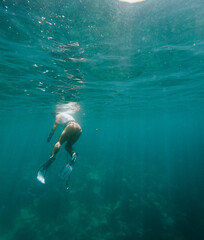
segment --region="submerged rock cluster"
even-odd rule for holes
[[[186,234],[186,228],[191,228],[191,218],[189,209],[186,209],[183,202],[183,208],[181,208],[182,195],[179,192],[179,187],[158,182],[156,178],[152,178],[150,175],[142,176],[138,174],[133,176],[131,172],[114,177],[110,173],[108,168],[106,171],[96,171],[93,167],[89,167],[84,175],[84,169],[75,172],[72,177],[71,188],[67,192],[61,183],[50,179],[50,184],[40,185],[27,181],[25,188],[19,193],[20,187],[13,192],[14,203],[10,201],[8,206],[1,211],[5,220],[1,219],[1,224],[4,230],[1,229],[0,235],[2,240],[19,240],[23,239],[38,240],[62,240],[73,239],[80,240],[84,239],[97,240],[110,240],[114,239],[118,240],[141,239],[171,239],[182,240],[191,239]],[[200,232],[196,232],[198,237]]]

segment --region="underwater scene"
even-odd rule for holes
[[[172,240],[204,240],[204,234],[204,0],[198,0],[62,0],[0,0],[0,159],[0,240]]]

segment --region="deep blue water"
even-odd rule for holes
[[[170,1],[152,0],[132,4],[111,0],[92,0],[27,1],[21,0],[11,1],[3,0],[0,4],[0,141],[1,157],[0,178],[1,186],[0,209],[0,240],[40,240],[44,239],[55,240],[87,240],[204,240],[204,125],[204,71],[204,1],[174,0]],[[36,180],[37,170],[49,157],[53,147],[62,130],[58,129],[49,144],[46,140],[54,122],[53,113],[63,110],[72,102],[76,102],[81,108],[74,116],[83,128],[83,134],[75,146],[79,156],[70,179],[70,190],[66,190],[58,175],[68,158],[63,146],[47,174],[45,186]]]

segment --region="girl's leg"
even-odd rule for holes
[[[78,127],[76,127],[74,128],[72,136],[70,136],[70,138],[68,140],[66,145],[65,146],[66,151],[70,154],[71,158],[75,152],[74,151],[73,146],[77,140],[78,140],[80,136],[82,131],[81,130],[80,126]]]
[[[51,157],[49,158],[55,158],[55,156],[60,149],[61,145],[66,141],[67,141],[68,137],[68,129],[67,131],[66,127],[60,136],[54,147],[52,151]]]
[[[65,148],[69,153],[72,157],[73,152],[72,145],[78,140],[80,136],[82,131],[80,125],[74,122],[69,124],[68,125],[64,130],[60,136],[52,151],[51,158],[54,158],[57,153],[59,150],[62,144],[66,141],[67,141],[66,147]]]

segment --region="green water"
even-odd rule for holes
[[[169,240],[204,240],[204,186],[203,182],[204,130],[203,65],[204,49],[204,3],[200,0],[193,1],[175,0],[170,1],[150,0],[135,4],[122,3],[115,0],[97,1],[80,0],[42,1],[11,1],[3,0],[0,4],[0,141],[1,158],[0,177],[1,186],[0,209],[0,240],[45,240]],[[58,176],[68,157],[63,145],[57,155],[56,160],[47,173],[45,186],[36,180],[38,169],[50,156],[53,147],[62,130],[58,128],[49,144],[46,140],[54,122],[53,113],[66,109],[68,103],[76,102],[81,108],[74,116],[83,129],[82,135],[74,147],[79,155],[70,178],[70,189],[66,190],[63,182]]]

